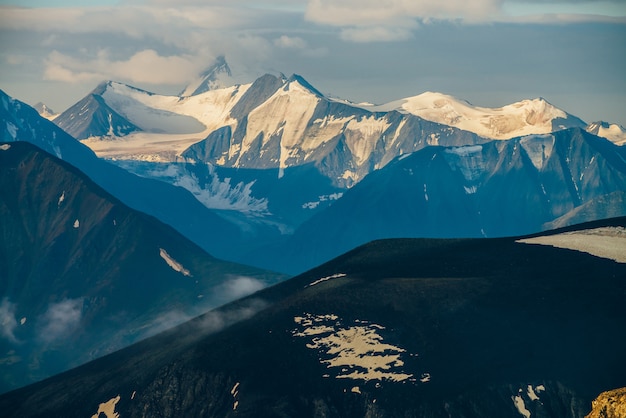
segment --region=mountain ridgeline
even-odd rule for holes
[[[96,116],[101,108],[76,104],[54,120],[58,124],[71,119],[76,138],[93,148],[98,155],[138,175],[185,188],[201,203],[233,228],[232,239],[218,249],[194,232],[183,232],[209,252],[231,260],[292,273],[301,272],[371,239],[394,237],[492,237],[523,234],[626,213],[624,149],[584,131],[592,126],[541,99],[526,100],[496,109],[481,108],[440,93],[427,93],[378,106],[328,98],[298,74],[288,77],[266,74],[252,83],[225,87],[214,81],[230,73],[224,60],[219,61],[182,96],[161,96],[115,82],[104,82],[86,98],[97,99],[107,107],[106,115]],[[141,131],[123,132],[123,126],[137,126]],[[195,92],[203,78],[207,87]],[[119,116],[124,122],[109,124]],[[156,122],[153,114],[164,116]]]

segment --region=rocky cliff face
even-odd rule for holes
[[[626,388],[621,388],[601,393],[592,403],[592,411],[585,418],[621,418],[626,417]]]

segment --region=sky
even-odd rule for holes
[[[498,107],[524,99],[540,97],[588,122],[600,120],[626,125],[626,0],[268,0],[93,0],[88,3],[83,0],[0,0],[0,88],[15,98],[31,104],[41,101],[59,113],[92,91],[100,81],[112,79],[161,94],[176,94],[220,55],[226,56],[236,82],[247,83],[266,73],[300,74],[322,93],[358,102],[366,101],[378,104],[430,91],[449,94],[478,106]]]

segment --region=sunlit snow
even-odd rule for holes
[[[415,115],[430,121],[452,126],[475,133],[481,136],[494,139],[508,139],[518,136],[549,133],[553,130],[552,121],[557,118],[567,118],[566,113],[542,99],[523,100],[500,108],[490,108],[474,106],[467,102],[448,95],[434,92],[426,92],[420,95],[390,102],[382,105],[374,106],[356,106],[372,111],[381,111],[386,112],[394,110]]]
[[[531,414],[529,410],[527,409],[523,399],[521,395],[518,395],[511,397],[516,408],[519,413],[523,416],[527,418],[530,418]]]
[[[338,273],[329,276],[318,279],[306,286],[304,287],[309,287],[314,286],[322,282],[338,278],[344,277],[347,275],[344,273]]]
[[[2,144],[4,145],[0,145],[0,150],[6,151],[10,149],[10,144]]]
[[[121,399],[120,395],[115,397],[104,403],[101,403],[97,411],[91,418],[99,418],[100,414],[104,414],[106,418],[118,418],[120,417],[119,413],[115,412],[116,405]]]
[[[414,376],[402,371],[404,363],[401,357],[406,350],[383,342],[383,337],[377,332],[385,327],[365,321],[354,321],[359,325],[349,326],[343,326],[336,315],[315,315],[306,313],[302,316],[294,317],[294,322],[301,327],[292,332],[293,336],[306,338],[312,341],[305,346],[319,353],[321,363],[326,364],[328,368],[336,371],[335,378],[367,381],[374,380],[386,380],[398,382],[404,381]]]
[[[626,229],[622,227],[604,227],[580,231],[569,232],[553,235],[530,238],[518,240],[519,243],[532,244],[548,245],[560,248],[575,250],[588,253],[598,257],[607,258],[622,263],[626,263]]]
[[[162,248],[160,248],[160,255],[172,269],[178,272],[179,272],[185,276],[191,276],[191,273],[185,268],[184,268],[182,264],[172,258],[167,252],[167,251]]]

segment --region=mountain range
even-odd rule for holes
[[[292,416],[307,417],[486,417],[583,417],[592,410],[592,400],[605,391],[626,386],[626,338],[621,331],[626,325],[626,305],[622,302],[626,289],[626,217],[525,237],[490,239],[425,239],[381,240],[362,246],[299,276],[239,300],[144,341],[70,371],[0,397],[0,406],[8,417],[66,416],[175,417],[181,416],[260,417]]]
[[[538,97],[491,110],[439,93],[429,92],[384,104],[356,103],[326,96],[299,75],[267,74],[248,84],[233,84],[229,65],[222,56],[177,96],[166,96],[107,80],[59,116],[42,104],[36,110],[0,91],[0,269],[6,276],[0,282],[0,393],[45,378],[42,382],[0,396],[0,409],[16,416],[432,416],[583,416],[595,405],[610,403],[626,384],[622,330],[626,317],[623,305],[626,244],[626,154],[624,128],[604,122],[587,123]],[[255,290],[253,296],[244,297],[158,335],[154,334]]]
[[[480,107],[444,94],[430,92],[381,105],[359,104],[326,96],[300,76],[265,75],[250,83],[225,87],[210,81],[228,75],[231,71],[223,57],[203,74],[205,88],[196,91],[200,81],[191,84],[187,96],[162,96],[115,82],[104,82],[87,97],[63,113],[54,121],[104,158],[133,173],[186,188],[207,208],[215,209],[246,235],[234,253],[222,252],[224,258],[291,273],[301,272],[371,239],[390,237],[468,237],[517,235],[625,213],[623,149],[607,140],[595,141],[585,130],[600,134],[617,131],[603,123],[589,125],[541,98],[523,101],[495,109]],[[615,144],[621,143],[617,134],[612,137]],[[276,253],[294,255],[276,258]]]
[[[76,168],[27,142],[18,141],[0,144],[0,232],[0,264],[2,268],[0,318],[2,329],[0,344],[2,370],[0,392],[36,381],[114,351],[245,294],[281,280],[284,276],[216,259],[173,229],[152,217],[131,209],[105,191]]]

